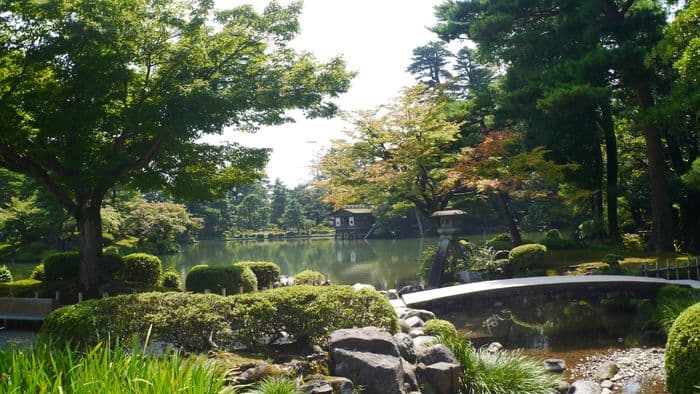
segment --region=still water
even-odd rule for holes
[[[283,275],[291,276],[307,268],[325,273],[334,284],[345,284],[364,283],[371,284],[379,289],[396,288],[409,284],[417,283],[419,270],[418,259],[425,247],[437,244],[437,238],[388,240],[383,239],[369,240],[300,239],[277,241],[205,241],[183,247],[181,253],[160,257],[165,268],[173,268],[184,275],[193,266],[198,264],[221,265],[239,261],[271,261],[279,265]]]

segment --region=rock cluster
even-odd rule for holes
[[[450,394],[457,393],[461,367],[450,350],[443,345],[435,344],[435,338],[422,335],[413,338],[405,332],[394,335],[376,327],[367,327],[356,329],[343,329],[334,331],[331,335],[329,371],[333,375],[348,378],[357,386],[361,386],[366,394],[408,393],[418,391],[420,385],[437,394]]]

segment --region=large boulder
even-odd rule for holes
[[[414,316],[418,317],[425,322],[432,319],[435,319],[435,316],[433,312],[427,310],[419,309],[409,309],[405,312],[404,316],[401,316],[402,319],[407,319]]]
[[[568,394],[601,394],[601,387],[596,383],[592,381],[584,380],[576,380],[569,388]]]
[[[461,373],[461,368],[460,364],[456,363],[439,362],[428,366],[420,362],[416,370],[418,378],[422,385],[426,386],[428,392],[439,394],[457,394],[459,391],[459,380]]]
[[[602,381],[608,379],[612,379],[619,370],[619,367],[615,363],[611,361],[607,361],[600,365],[596,371],[593,378],[597,381]]]
[[[458,363],[458,362],[452,351],[443,344],[438,344],[428,347],[424,347],[417,353],[416,358],[417,362],[427,365],[435,364],[440,362],[453,363]]]
[[[353,351],[340,348],[336,348],[332,350],[333,375],[344,377],[352,380],[355,385],[363,387],[366,394],[376,394],[399,393],[403,394],[405,392],[403,387],[404,379],[403,367],[401,358],[396,356],[360,351]]]
[[[413,338],[413,346],[416,353],[417,354],[425,349],[423,348],[428,348],[436,344],[437,340],[436,336],[429,336],[420,336]]]
[[[334,376],[312,375],[299,389],[306,394],[320,394],[324,393],[339,394],[353,394],[355,391],[352,381],[346,378]]]
[[[408,392],[419,391],[419,385],[415,371],[416,369],[415,365],[411,363],[404,359],[402,359],[402,366],[404,374],[404,384]]]
[[[393,338],[398,348],[401,357],[411,362],[415,362],[416,358],[416,355],[414,347],[413,339],[410,335],[403,333],[398,333],[393,336]]]
[[[550,372],[556,373],[560,373],[564,371],[566,367],[565,361],[561,359],[546,359],[543,361],[543,365],[546,370]]]
[[[331,333],[330,340],[330,346],[331,352],[337,349],[341,349],[353,351],[377,353],[396,357],[400,356],[398,348],[393,339],[392,335],[388,332],[382,329],[375,327],[363,327],[365,328],[341,329],[337,330]]]

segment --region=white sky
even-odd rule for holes
[[[438,38],[425,28],[435,23],[433,8],[442,0],[305,0],[300,22],[301,32],[291,45],[296,49],[311,51],[321,62],[342,54],[350,69],[358,72],[348,92],[335,101],[344,111],[373,108],[390,100],[398,95],[402,87],[415,83],[413,77],[405,71],[410,61],[413,48]],[[344,137],[341,131],[349,126],[339,118],[307,120],[301,116],[296,116],[297,122],[280,126],[261,128],[255,135],[228,129],[214,139],[207,138],[207,142],[234,141],[250,147],[267,147],[273,149],[267,169],[267,174],[271,181],[278,177],[289,187],[310,180],[310,165],[312,160],[329,146],[330,140]],[[242,4],[252,4],[261,11],[269,1],[257,0],[216,0],[217,8],[228,8]],[[289,1],[279,1],[285,5]]]

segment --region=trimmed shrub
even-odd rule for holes
[[[425,324],[425,331],[426,335],[432,335],[440,337],[452,337],[457,335],[457,330],[453,323],[446,320],[438,319],[430,319]]]
[[[546,246],[539,244],[526,244],[513,248],[510,252],[508,258],[510,263],[516,268],[527,268],[534,267],[541,263],[547,251]]]
[[[177,272],[173,271],[168,271],[163,274],[162,279],[162,286],[166,288],[173,289],[179,289],[180,285],[180,276]]]
[[[671,328],[668,337],[665,350],[665,367],[667,388],[674,393],[694,393],[694,386],[700,382],[700,302],[688,308],[676,319]]]
[[[326,281],[326,277],[321,273],[317,271],[309,270],[308,269],[298,273],[295,277],[295,284],[303,285],[305,284],[314,285],[318,285],[322,284]]]
[[[112,252],[103,252],[100,262],[100,268],[102,272],[110,277],[116,277],[122,274],[125,268],[125,263],[124,258],[116,253]]]
[[[35,266],[30,276],[30,279],[32,279],[40,281],[45,281],[46,279],[45,269],[43,264],[37,264],[39,265]]]
[[[3,265],[1,266],[0,267],[0,282],[5,283],[11,282],[13,281],[13,277],[10,270],[7,266]]]
[[[158,285],[162,271],[160,259],[156,256],[144,253],[133,253],[123,257],[123,267],[119,275],[122,280],[137,282],[153,285]]]
[[[46,280],[48,282],[64,280],[73,280],[78,278],[80,274],[80,256],[78,252],[62,252],[48,255],[43,261]]]
[[[547,241],[558,241],[562,239],[560,231],[557,229],[549,229],[545,234],[544,240]]]
[[[189,351],[210,350],[210,337],[218,345],[225,348],[233,347],[242,343],[251,348],[272,343],[276,339],[287,333],[290,339],[300,342],[325,343],[330,332],[336,329],[358,327],[370,325],[386,329],[393,333],[399,329],[395,312],[386,298],[376,291],[364,289],[357,292],[348,286],[291,286],[261,292],[225,297],[214,294],[198,294],[173,292],[129,294],[87,301],[57,309],[49,315],[42,326],[41,332],[50,335],[59,342],[79,340],[85,346],[107,338],[119,338],[122,343],[129,343],[127,339],[138,338],[142,340],[152,325],[152,338],[172,343]]]
[[[273,262],[255,261],[236,262],[234,265],[246,267],[250,268],[256,276],[259,287],[271,287],[271,285],[279,281],[280,277],[280,267]]]
[[[187,275],[185,281],[185,287],[187,291],[201,293],[208,289],[212,292],[216,293],[220,293],[223,288],[227,289],[228,294],[238,293],[241,286],[244,292],[250,292],[257,289],[257,280],[252,270],[246,267],[233,265],[225,266],[219,266],[197,265],[192,268]]]

